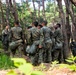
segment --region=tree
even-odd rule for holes
[[[70,0],[75,6],[76,6],[76,0]]]
[[[18,21],[18,15],[16,7],[16,3],[15,0],[13,0],[13,7],[14,13],[15,17],[14,15],[16,21],[17,19]]]
[[[46,19],[45,15],[45,11],[44,0],[42,0],[42,4],[43,8],[42,12],[44,20]]]
[[[38,20],[40,23],[40,2],[41,1],[37,0],[38,6]]]
[[[73,38],[76,42],[76,18],[74,12],[73,6],[71,2],[70,3],[69,7],[70,13],[69,11],[72,22],[72,26],[73,24],[75,28],[75,34],[74,32],[75,36]],[[72,33],[72,35],[73,35],[73,34]]]
[[[15,0],[13,0],[13,2],[14,4],[12,4],[12,0],[9,0],[10,8],[15,21],[18,20],[18,14],[17,14],[16,3],[15,3]],[[14,5],[14,6],[13,6]]]
[[[66,8],[66,24],[67,36],[68,40],[67,38],[68,42],[69,45],[70,42],[71,30],[70,22],[69,17],[69,11],[70,13],[69,8],[69,4],[70,4],[69,0],[64,0]]]
[[[3,29],[5,25],[4,16],[2,5],[2,4],[1,0],[0,0],[0,4],[1,16],[1,21],[2,23],[0,29],[1,27],[1,31]]]
[[[60,21],[59,18],[58,12],[59,14],[58,9],[58,7],[55,1],[54,2],[50,3],[52,2],[49,3],[49,1],[46,8],[46,17],[49,23],[51,23],[55,24],[55,23]]]
[[[32,0],[34,11],[34,20],[36,20],[36,10],[35,6],[34,2],[35,4],[34,0]]]
[[[57,0],[59,11],[60,16],[61,20],[62,28],[63,35],[64,45],[65,45],[63,51],[63,53],[64,59],[68,58],[69,54],[68,42],[67,37],[66,29],[65,24],[65,17],[62,5],[62,0]]]
[[[9,13],[10,15],[9,11],[10,13],[9,6],[9,0],[6,0],[6,22],[8,26],[9,24]]]

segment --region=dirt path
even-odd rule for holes
[[[47,71],[43,71],[44,74],[47,75],[76,75],[76,72],[73,72],[66,68],[59,69],[57,68],[51,69],[50,67]],[[0,75],[6,75],[6,73],[10,70],[5,71],[7,70],[2,70],[1,72],[0,70]],[[13,70],[19,75],[21,75],[19,70],[17,69]]]

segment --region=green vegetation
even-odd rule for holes
[[[14,64],[12,60],[11,61],[10,57],[2,53],[0,53],[0,69],[10,69],[14,68]]]
[[[26,62],[25,59],[21,58],[11,58],[13,59],[10,59],[14,61],[14,65],[23,73],[25,74],[23,75],[46,75],[40,71],[35,71],[33,70],[33,66],[29,63]],[[10,71],[5,75],[19,75],[16,73],[12,70]]]
[[[66,60],[69,64],[70,63],[70,65],[68,65],[68,68],[72,71],[76,71],[76,57],[72,56]]]
[[[68,68],[72,71],[76,71],[76,57],[72,56],[67,59],[66,60],[68,64],[60,64],[60,68]]]

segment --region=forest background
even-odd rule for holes
[[[36,20],[37,21],[40,23],[44,20],[47,20],[48,22],[48,26],[53,26],[57,23],[60,23],[62,26],[62,28],[64,44],[63,50],[64,58],[67,58],[68,57],[70,53],[70,48],[69,50],[70,45],[70,41],[72,38],[75,42],[76,40],[76,1],[74,0],[17,0],[18,1],[20,2],[16,2],[16,0],[6,0],[0,0],[0,36],[1,34],[1,33],[5,26],[8,25],[13,26],[14,22],[14,21],[19,20],[20,22],[20,24],[24,29],[26,33],[26,27],[30,25],[31,25],[32,22]],[[31,3],[32,6],[30,6],[30,1]]]

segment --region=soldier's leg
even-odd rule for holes
[[[15,56],[16,50],[17,49],[11,49],[10,56],[13,57]]]
[[[40,64],[38,62],[39,55],[38,57],[38,51],[35,56],[35,65],[36,65]]]
[[[57,60],[58,62],[59,52],[60,51],[56,50],[53,52],[53,56],[51,57],[53,57],[53,61]]]
[[[52,62],[52,57],[51,46],[50,49],[48,51],[48,62]]]
[[[23,47],[24,49],[22,42],[18,47],[18,53],[19,57],[22,57],[24,55],[23,51]]]
[[[38,51],[39,57],[38,62],[39,64],[44,62],[43,59],[43,48],[39,49],[39,53]]]
[[[36,66],[37,64],[36,59],[37,61],[36,57],[36,54],[32,54],[32,56],[30,53],[30,57],[32,65]]]
[[[43,60],[45,64],[47,60],[47,49],[45,48],[43,52]]]
[[[8,51],[8,42],[7,44],[3,44],[3,48],[5,52]]]
[[[60,49],[59,58],[58,56],[59,63],[60,63],[64,62],[63,55],[63,51],[64,50]]]
[[[52,60],[52,54],[51,53],[52,47],[50,43],[47,43],[47,62],[51,62]]]

